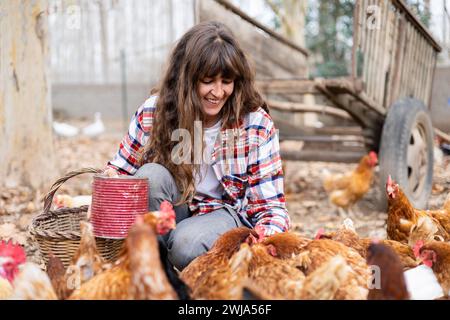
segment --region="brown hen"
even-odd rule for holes
[[[56,256],[50,251],[49,258],[47,264],[47,273],[51,281],[53,287],[59,299],[63,299],[67,298],[70,292],[67,287],[67,281],[65,276],[66,270],[60,258]]]
[[[321,265],[321,266],[309,274],[305,279],[303,283],[303,287],[300,294],[299,299],[306,300],[327,300],[336,299],[339,293],[338,292],[343,285],[344,287],[350,276],[353,271],[342,256],[337,255]]]
[[[375,281],[373,288],[369,289],[368,300],[409,300],[409,295],[403,273],[403,266],[397,254],[389,247],[381,243],[371,243],[368,248],[367,259],[367,264],[372,267],[376,267],[374,275]]]
[[[59,282],[56,289],[60,298],[63,299],[67,298],[72,293],[74,289],[78,288],[85,283],[98,274],[110,268],[110,264],[107,264],[98,251],[94,234],[92,224],[86,221],[81,221],[80,223],[81,237],[80,244],[65,273],[64,280]]]
[[[188,286],[192,291],[193,298],[216,299],[226,299],[232,295],[224,289],[224,285],[233,274],[230,262],[232,258],[239,250],[241,246],[251,234],[256,237],[259,235],[253,230],[245,227],[241,227],[230,230],[219,237],[215,242],[210,250],[204,254],[194,259],[181,273],[181,278]],[[214,291],[219,289],[219,293]]]
[[[423,232],[441,237],[446,241],[450,241],[450,236],[437,219],[432,216],[437,213],[429,210],[420,210],[414,208],[407,197],[397,183],[395,183],[389,175],[386,186],[386,190],[388,202],[387,234],[389,239],[399,241],[407,245],[412,227],[418,223],[419,217],[429,217],[430,225],[429,230],[423,230]]]
[[[423,244],[420,240],[415,247],[415,252],[418,258],[427,266],[431,267],[437,279],[443,290],[445,296],[450,297],[450,243],[443,242],[439,241],[431,241],[427,243]]]
[[[136,284],[135,280],[144,277],[148,276],[148,279],[154,279],[155,274],[160,274],[161,263],[157,244],[155,249],[154,243],[157,243],[156,235],[158,230],[166,231],[170,230],[170,226],[174,226],[175,214],[172,209],[169,215],[164,214],[157,219],[155,212],[147,213],[155,217],[144,217],[144,222],[148,227],[146,232],[141,231],[142,227],[139,222],[131,229],[121,253],[120,257],[116,262],[112,268],[100,273],[79,287],[68,299],[109,300],[119,300],[130,299],[134,297],[144,298],[151,296],[139,295],[143,292],[137,288],[133,288]],[[162,284],[166,285],[167,278],[165,276],[157,277],[156,283],[144,283],[144,287],[154,284],[158,286]],[[139,264],[137,261],[142,258],[151,265],[146,266]],[[172,295],[168,291],[167,296]],[[138,269],[140,265],[143,269]]]
[[[363,157],[362,157],[356,169],[352,172],[345,175],[333,175],[329,176],[324,179],[324,188],[329,194],[330,202],[339,207],[345,209],[349,209],[368,192],[372,184],[374,168],[378,162],[377,156],[375,152],[371,152]]]
[[[212,268],[200,276],[197,280],[192,290],[192,297],[196,299],[219,300],[243,300],[244,286],[247,280],[249,264],[252,257],[252,251],[247,243],[243,243],[240,248],[230,259],[228,263],[228,267]]]
[[[292,300],[299,299],[302,290],[305,277],[304,273],[296,267],[296,262],[289,259],[281,260],[283,259],[273,257],[277,255],[277,250],[272,244],[266,245],[258,243],[253,245],[251,249],[253,256],[249,268],[249,277],[254,284],[260,288],[264,295],[271,297],[271,299],[277,299]]]
[[[340,242],[347,246],[352,248],[355,250],[365,259],[367,258],[367,252],[370,245],[373,241],[373,239],[359,237],[355,230],[351,219],[345,219],[342,227],[336,231],[317,235],[321,239],[325,238]],[[376,240],[379,242],[395,251],[401,261],[403,268],[407,269],[415,267],[418,265],[412,249],[408,246],[397,241],[391,240]]]
[[[323,240],[314,240],[302,248],[304,251],[294,258],[299,264],[307,277],[313,272],[329,261],[334,256],[339,255],[343,257],[348,265],[352,270],[348,277],[336,292],[335,299],[343,300],[362,299],[367,299],[368,287],[367,285],[371,275],[368,267],[365,261],[357,251],[336,241],[325,239]]]
[[[296,255],[302,252],[302,248],[309,243],[311,239],[306,238],[292,232],[286,232],[282,233],[277,233],[263,239],[262,243],[267,246],[272,246],[276,249],[277,258],[284,259],[290,258],[294,255]]]

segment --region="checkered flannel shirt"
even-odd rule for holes
[[[212,165],[217,177],[224,189],[223,199],[216,199],[197,194],[189,204],[191,212],[199,215],[208,213],[227,206],[236,211],[240,216],[242,221],[250,227],[258,227],[267,236],[275,233],[287,231],[290,225],[290,219],[287,211],[283,189],[283,180],[282,165],[280,156],[278,135],[271,118],[261,107],[254,112],[250,113],[239,123],[239,128],[229,129],[221,129],[215,144],[212,156]],[[131,121],[128,132],[121,142],[117,153],[107,166],[116,170],[120,174],[133,175],[139,168],[138,161],[141,150],[151,136],[151,130],[156,104],[157,96],[152,96],[138,109]]]

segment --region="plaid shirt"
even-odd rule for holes
[[[271,117],[261,108],[245,116],[238,128],[230,129],[222,129],[216,140],[212,157],[212,165],[217,177],[225,191],[221,199],[215,199],[196,194],[189,205],[190,210],[195,214],[204,214],[227,206],[239,213],[242,221],[250,227],[258,227],[267,236],[275,233],[287,231],[290,224],[290,220],[286,207],[283,189],[283,178],[278,136]],[[132,119],[128,132],[123,139],[118,152],[108,166],[116,170],[121,174],[133,175],[139,167],[138,163],[139,153],[150,137],[156,104],[156,96],[152,96],[139,108]]]

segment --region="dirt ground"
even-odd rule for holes
[[[322,181],[325,169],[331,172],[345,172],[354,168],[356,164],[348,164],[317,162],[286,161],[285,186],[292,191],[287,197],[287,205],[292,221],[292,227],[295,231],[308,236],[314,236],[318,229],[333,230],[339,227],[343,219],[329,202],[327,195],[322,186]],[[43,211],[43,205],[40,199],[49,189],[33,191],[25,187],[0,189],[0,239],[11,239],[25,246],[30,260],[41,263],[37,244],[29,237],[28,228],[33,217]],[[57,160],[57,170],[61,176],[70,171],[86,167],[102,168],[116,151],[123,131],[119,124],[96,139],[91,139],[83,137],[67,138],[55,138],[55,151]],[[356,206],[352,218],[358,233],[362,236],[380,238],[386,238],[385,223],[387,214],[377,210],[377,200],[380,190],[373,187]],[[441,206],[446,196],[450,191],[450,157],[445,157],[435,165],[433,192],[429,202],[430,208],[436,208]],[[91,194],[91,173],[83,176],[73,178],[64,184],[57,193],[75,195]],[[378,186],[377,176],[374,182],[374,186]],[[54,181],[49,181],[48,188]]]

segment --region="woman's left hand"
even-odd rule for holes
[[[246,241],[247,243],[251,245],[253,244],[260,243],[264,240],[266,236],[265,235],[264,228],[258,225],[254,228],[254,230],[256,233],[256,235],[252,234],[249,235]]]

